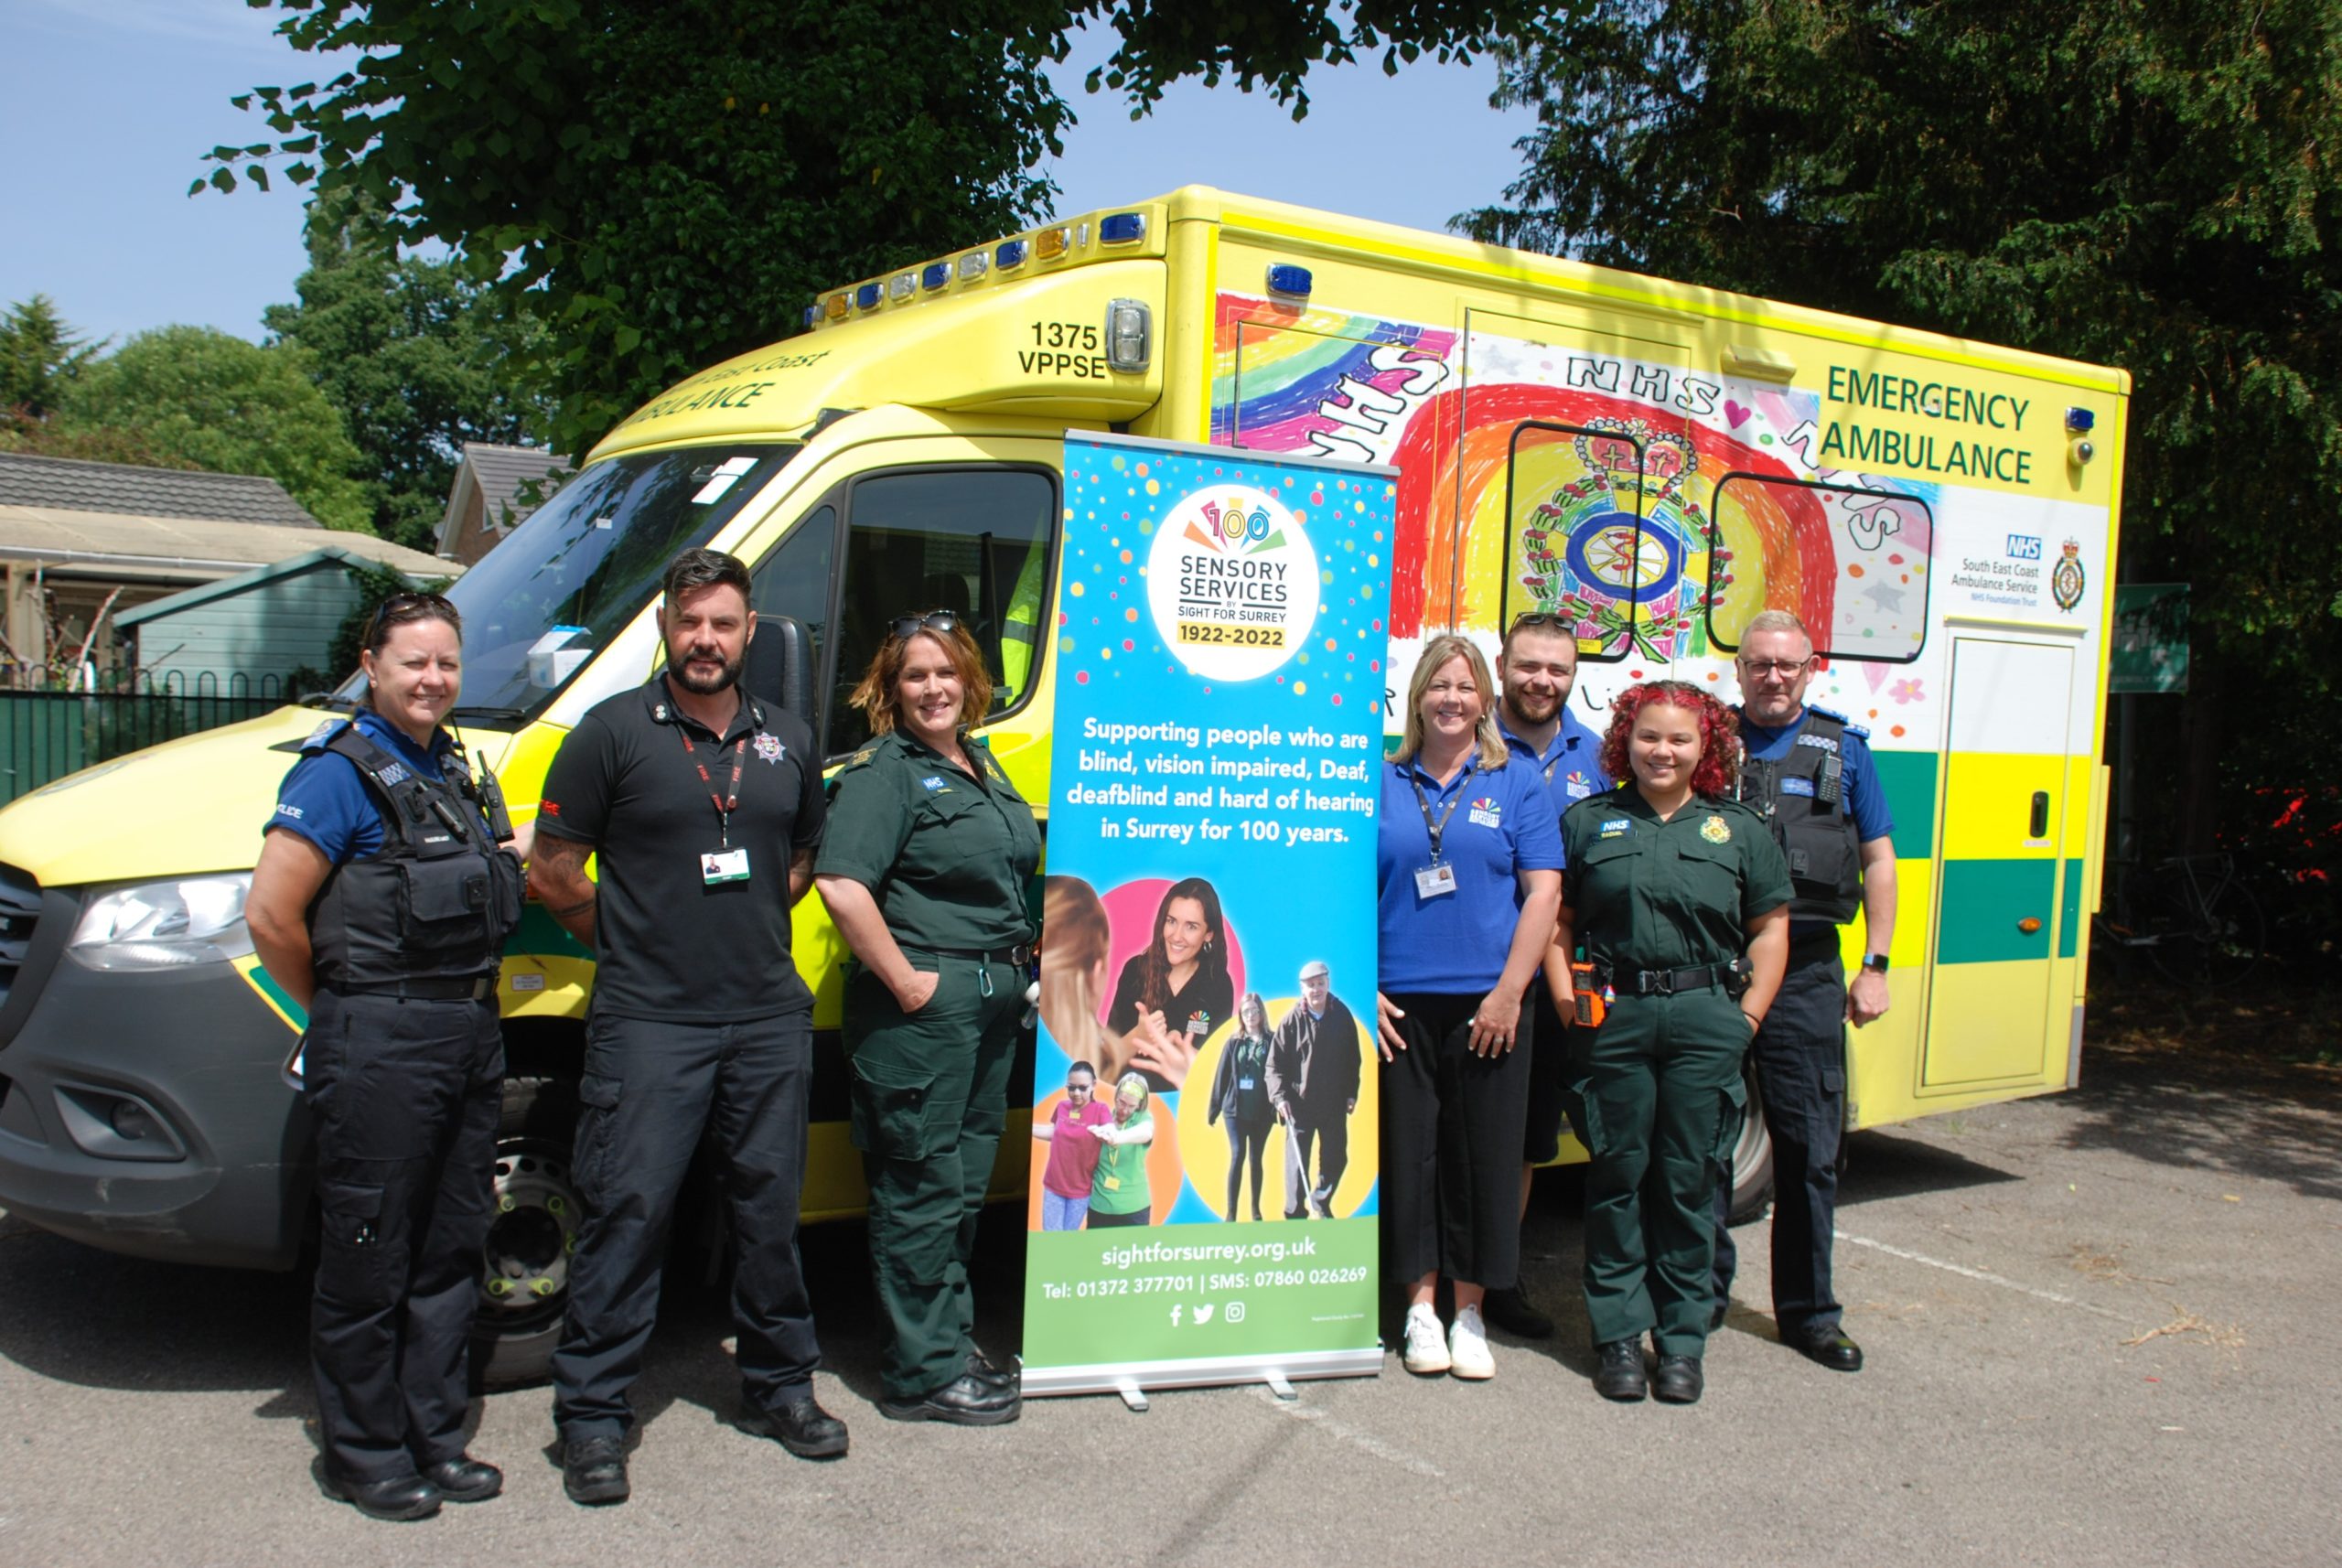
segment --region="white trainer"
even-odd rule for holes
[[[1458,1309],[1448,1339],[1448,1361],[1454,1376],[1463,1380],[1484,1380],[1492,1378],[1496,1370],[1493,1358],[1486,1340],[1481,1311],[1477,1305]]]
[[[1402,1364],[1409,1372],[1427,1376],[1447,1372],[1451,1367],[1451,1355],[1435,1312],[1429,1303],[1418,1303],[1408,1308],[1403,1330]]]

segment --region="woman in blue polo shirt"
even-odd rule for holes
[[[246,903],[253,945],[270,977],[306,1012],[303,1090],[316,1133],[321,1230],[310,1337],[319,1410],[321,1490],[374,1518],[408,1520],[498,1495],[500,1472],[466,1455],[468,1337],[478,1300],[504,1064],[496,989],[502,944],[521,916],[526,832],[516,837],[492,784],[477,782],[442,723],[460,693],[461,646],[457,611],[439,595],[408,593],[388,598],[370,620],[361,658],[370,703],[350,720],[320,724],[282,783]]]
[[[1423,650],[1411,682],[1402,746],[1381,774],[1378,853],[1380,989],[1377,996],[1382,1069],[1380,1206],[1384,1267],[1408,1292],[1402,1362],[1413,1372],[1483,1380],[1494,1374],[1480,1311],[1486,1290],[1516,1285],[1519,1259],[1518,1191],[1530,1065],[1528,988],[1553,929],[1563,863],[1556,812],[1537,768],[1509,752],[1492,723],[1494,689],[1484,656],[1466,638],[1435,637]],[[1442,1273],[1453,1283],[1456,1321],[1444,1337],[1433,1300]]]

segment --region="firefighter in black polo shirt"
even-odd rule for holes
[[[591,709],[563,746],[547,776],[532,881],[552,914],[597,953],[574,1173],[587,1209],[572,1262],[567,1323],[553,1370],[566,1490],[580,1504],[617,1503],[629,1495],[624,1446],[633,1418],[627,1398],[654,1323],[661,1264],[677,1194],[702,1135],[712,1131],[726,1164],[736,1273],[736,1356],[747,1408],[738,1424],[808,1459],[844,1455],[846,1428],[816,1402],[811,1380],[820,1357],[797,1241],[811,1069],[811,994],[790,957],[790,908],[807,890],[825,810],[818,758],[806,724],[738,689],[753,619],[746,566],[717,551],[690,550],[669,565],[659,618],[669,657],[665,672]],[[585,859],[598,853],[599,886],[584,876]]]

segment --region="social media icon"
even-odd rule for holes
[[[1244,1321],[1247,1315],[1246,1305],[1241,1301],[1231,1301],[1226,1305],[1222,1313],[1223,1322],[1233,1324]]]
[[[1198,1304],[1194,1309],[1194,1322],[1199,1326],[1208,1323],[1213,1316],[1214,1306],[1210,1304]]]

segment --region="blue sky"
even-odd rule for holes
[[[272,36],[273,16],[232,0],[0,0],[0,136],[13,154],[0,167],[0,303],[46,292],[73,326],[100,338],[185,321],[258,338],[263,306],[290,298],[301,265],[301,194],[288,188],[186,196],[205,148],[263,140],[266,127],[227,102],[256,82],[288,83],[328,74]],[[1265,96],[1183,83],[1146,120],[1133,124],[1117,96],[1082,94],[1081,77],[1108,49],[1085,38],[1058,78],[1080,117],[1050,170],[1061,189],[1060,209],[1079,212],[1197,182],[1434,230],[1456,210],[1496,199],[1519,166],[1512,144],[1534,126],[1529,113],[1489,109],[1493,64],[1443,68],[1423,60],[1389,79],[1376,63],[1313,74],[1311,114],[1299,125]]]

